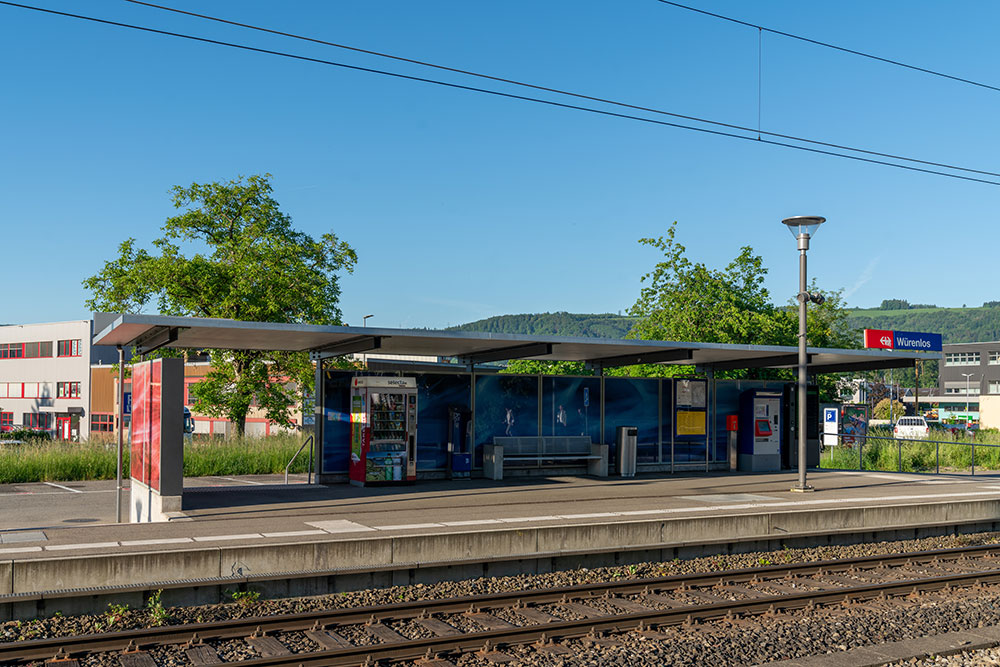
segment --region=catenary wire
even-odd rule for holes
[[[406,80],[512,99],[652,124],[792,149],[896,168],[996,186],[1000,186],[1000,182],[991,180],[865,157],[767,139],[762,139],[719,130],[699,127],[639,116],[560,102],[410,75],[290,53],[169,31],[17,3],[6,0],[0,0],[0,5],[13,7],[118,27],[270,55]]]
[[[753,28],[792,39],[862,57],[943,78],[999,92],[1000,87],[985,83],[883,57],[795,34],[786,32],[745,21],[728,16],[693,7],[669,0],[656,0],[660,3],[730,22],[740,25]]]
[[[125,0],[130,3],[234,26],[351,51],[499,82],[615,106],[677,118],[730,129],[792,141],[879,157],[977,174],[1000,177],[1000,173],[915,158],[790,135],[762,130],[760,126],[760,81],[758,76],[758,126],[754,128],[673,112],[525,82],[405,57],[254,25],[138,0]]]

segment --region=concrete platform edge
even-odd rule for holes
[[[383,585],[441,578],[462,578],[509,572],[541,571],[609,561],[622,563],[695,556],[726,551],[773,550],[790,541],[824,537],[829,544],[846,537],[897,539],[967,527],[978,530],[995,529],[1000,521],[1000,499],[986,499],[932,504],[800,510],[754,514],[727,515],[494,529],[453,533],[385,536],[322,541],[215,547],[50,558],[18,558],[0,562],[0,619],[15,617],[14,606],[44,608],[43,602],[104,595],[130,588],[136,591],[227,586],[236,587],[282,579],[289,594],[309,595],[327,592],[321,584],[304,581],[340,577],[353,578],[358,584]]]

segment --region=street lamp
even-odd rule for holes
[[[797,492],[807,492],[815,490],[806,484],[806,455],[807,375],[807,300],[821,305],[824,300],[821,294],[811,295],[807,290],[807,264],[806,255],[811,237],[821,224],[825,222],[825,218],[817,216],[797,216],[782,220],[797,240],[797,246],[800,253],[799,264],[799,290],[797,296],[799,308],[798,357],[798,418],[798,484],[790,490]]]
[[[969,421],[969,411],[970,379],[975,373],[962,373],[961,375],[966,378],[966,411],[966,420]]]

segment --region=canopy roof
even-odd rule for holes
[[[516,359],[555,361],[582,361],[598,368],[650,363],[695,365],[716,370],[791,367],[797,365],[797,347],[588,338],[429,330],[289,324],[169,316],[95,313],[93,345],[135,346],[139,354],[164,346],[181,349],[210,349],[308,351],[316,359],[364,352],[393,355],[413,355],[452,358],[466,365]],[[941,358],[940,354],[898,351],[808,348],[811,372],[835,372],[912,367],[916,359]]]

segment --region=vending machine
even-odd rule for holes
[[[351,383],[351,451],[349,473],[351,483],[360,486],[412,482],[416,480],[417,390],[415,378],[395,377],[354,377]]]
[[[781,392],[754,389],[745,391],[740,396],[740,412],[738,422],[738,467],[739,471],[760,472],[780,471],[781,467],[782,431]]]

